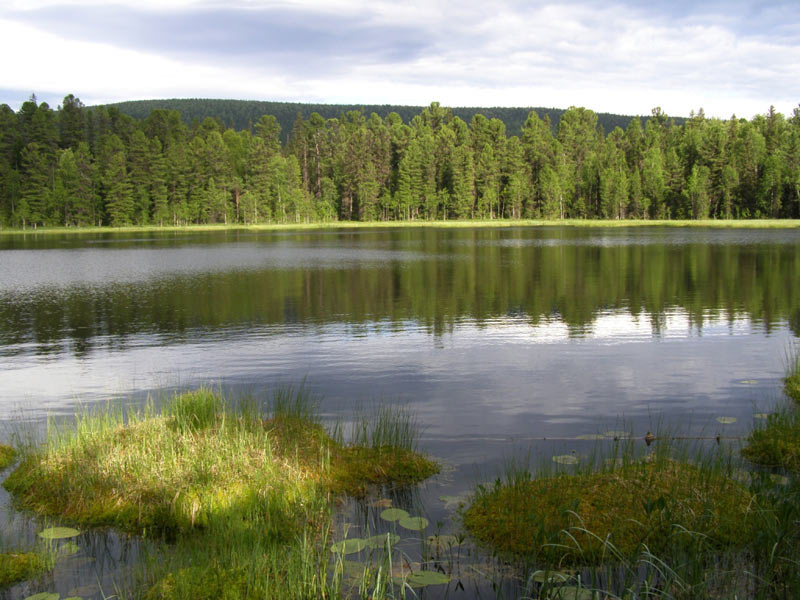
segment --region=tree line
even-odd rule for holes
[[[554,131],[548,118],[531,111],[518,134],[509,136],[503,121],[476,113],[468,123],[435,102],[406,122],[395,112],[384,117],[353,110],[334,118],[298,115],[284,145],[281,141],[281,127],[274,115],[263,115],[249,128],[237,130],[210,116],[188,127],[176,110],[155,109],[144,119],[134,119],[113,106],[88,108],[70,94],[56,110],[32,97],[15,113],[8,105],[0,105],[0,224],[13,227],[111,225],[181,225],[193,223],[288,223],[343,220],[481,219],[516,218],[600,218],[619,219],[784,218],[800,216],[800,107],[789,119],[772,109],[751,119],[707,119],[701,110],[679,125],[656,107],[644,124],[637,117],[605,134],[594,111],[573,107],[564,111]]]
[[[109,105],[136,119],[144,119],[155,109],[177,110],[186,124],[192,126],[209,116],[217,118],[229,128],[238,129],[251,129],[253,124],[263,115],[274,115],[282,129],[281,142],[286,143],[298,114],[307,119],[314,111],[324,118],[336,118],[351,111],[362,111],[366,116],[374,112],[383,119],[393,112],[398,114],[404,122],[408,123],[423,110],[424,106],[389,105],[318,104],[309,103],[219,99],[161,99],[157,100],[139,100],[114,103]],[[450,107],[451,114],[469,123],[476,114],[482,114],[489,119],[496,118],[504,122],[508,132],[519,132],[532,109],[541,117],[549,116],[555,132],[564,109],[537,107]],[[598,112],[598,123],[607,132],[618,126],[624,129],[633,117],[629,116]],[[674,122],[681,125],[685,119],[677,117]]]

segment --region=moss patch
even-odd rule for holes
[[[16,455],[16,451],[12,447],[0,444],[0,470],[4,469],[14,462]]]
[[[651,463],[631,464],[612,471],[531,479],[527,478],[479,490],[472,504],[464,513],[464,523],[468,531],[480,542],[504,554],[553,559],[563,564],[602,560],[611,556],[605,539],[624,556],[630,556],[645,544],[656,554],[669,548],[696,543],[699,538],[718,546],[743,545],[751,534],[749,514],[752,498],[745,488],[718,472],[704,470],[689,464],[668,460],[659,460]],[[705,538],[686,534],[685,530],[709,536]]]
[[[0,587],[6,587],[25,580],[30,579],[48,570],[49,566],[47,560],[43,557],[34,553],[0,553]]]

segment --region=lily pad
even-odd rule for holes
[[[720,416],[716,418],[716,421],[723,425],[735,423],[737,421],[737,417]]]
[[[373,501],[369,503],[369,506],[375,508],[391,508],[393,503],[392,504],[392,499],[388,498],[382,498]]]
[[[24,598],[24,600],[60,600],[60,593],[55,593],[41,592]]]
[[[574,576],[570,573],[565,571],[545,571],[541,570],[534,573],[531,580],[537,583],[564,583],[570,580]]]
[[[367,546],[367,541],[361,538],[349,538],[332,544],[330,550],[335,553],[339,553],[344,555],[359,552]]]
[[[769,418],[769,413],[756,413],[752,416],[757,419],[765,420]]]
[[[51,540],[71,538],[79,535],[81,532],[73,528],[65,527],[52,527],[39,532],[39,537]]]
[[[555,595],[551,597],[560,600],[593,600],[595,597],[594,593],[590,590],[584,587],[572,586],[561,586],[555,590]]]
[[[778,474],[770,474],[769,477],[771,481],[775,484],[780,485],[788,485],[789,481],[788,477]]]
[[[360,578],[363,574],[366,567],[366,564],[357,561],[347,560],[342,560],[342,571],[344,575],[354,578]]]
[[[71,541],[61,545],[58,549],[59,556],[63,557],[67,557],[76,554],[80,551],[80,547],[76,544]]]
[[[408,512],[404,510],[395,508],[384,509],[380,514],[381,518],[387,521],[399,521],[399,520],[409,516]]]
[[[383,548],[387,545],[392,546],[396,545],[400,540],[400,536],[394,533],[389,533],[385,534],[377,535],[364,539],[367,546],[374,549],[379,548]]]
[[[627,431],[619,430],[609,430],[604,433],[604,436],[608,438],[621,439],[628,439],[631,437],[631,433]]]
[[[407,582],[412,585],[423,586],[446,584],[450,582],[450,576],[436,571],[417,571],[407,577]]]
[[[459,546],[461,542],[457,536],[453,535],[436,535],[427,537],[427,542],[430,548],[436,551],[442,551],[450,548]]]
[[[429,525],[429,521],[425,518],[421,517],[406,516],[398,521],[399,525],[404,528],[415,531],[422,531]]]
[[[571,465],[576,464],[580,461],[577,456],[570,454],[563,455],[556,455],[552,457],[553,462],[560,464]]]
[[[468,499],[466,495],[444,495],[439,497],[440,501],[444,502],[444,508],[449,510],[450,509],[455,509],[467,503]]]

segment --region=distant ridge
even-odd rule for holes
[[[210,117],[221,120],[224,125],[238,130],[247,129],[263,115],[274,115],[281,126],[284,142],[288,137],[299,112],[306,119],[315,111],[325,118],[333,118],[352,110],[363,110],[367,116],[374,112],[382,118],[395,111],[407,123],[425,107],[419,106],[352,104],[322,104],[244,100],[208,99],[162,99],[130,101],[108,104],[117,108],[123,113],[138,119],[144,119],[155,109],[177,110],[187,124]],[[506,124],[507,135],[518,135],[530,111],[534,110],[542,117],[549,115],[554,132],[565,109],[534,107],[450,107],[454,115],[469,123],[475,114],[482,114],[489,119],[498,118]],[[634,117],[607,113],[598,113],[598,121],[606,134],[618,127],[625,129]],[[676,124],[681,124],[685,119],[675,118]]]

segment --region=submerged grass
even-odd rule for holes
[[[129,533],[167,540],[170,544],[153,564],[144,580],[147,598],[252,598],[328,596],[332,594],[326,573],[329,554],[325,543],[331,521],[332,499],[339,494],[363,495],[371,485],[416,483],[438,471],[437,465],[394,438],[385,444],[365,446],[346,445],[330,435],[314,417],[314,399],[301,388],[276,391],[270,414],[262,414],[252,402],[243,402],[233,409],[218,393],[203,389],[174,396],[160,412],[150,406],[142,412],[111,411],[80,415],[74,428],[51,428],[44,446],[25,448],[19,465],[4,484],[21,508],[88,526],[113,526]]]

